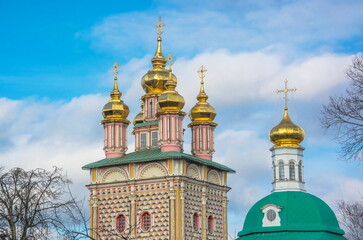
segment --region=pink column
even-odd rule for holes
[[[111,122],[104,123],[104,125],[105,130],[104,133],[104,139],[105,144],[104,149],[106,157],[106,158],[110,158],[119,157],[123,156],[127,150],[127,146],[126,135],[128,123],[119,122],[115,123]]]
[[[213,137],[214,126],[209,125],[205,124],[200,124],[202,125],[197,125],[191,126],[192,134],[192,153],[194,156],[202,158],[208,160],[212,160],[213,155],[214,151],[214,135]]]
[[[183,119],[183,116],[179,116],[178,114],[172,114],[168,113],[170,114],[160,114],[160,136],[161,150],[162,152],[173,151],[182,152],[183,148],[183,136],[181,127],[182,125],[181,123]]]

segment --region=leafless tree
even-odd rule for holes
[[[329,103],[323,107],[321,118],[321,123],[327,130],[332,128],[336,130],[336,138],[341,146],[341,157],[346,160],[354,160],[363,161],[363,59],[361,55],[357,55],[352,61],[352,65],[345,71],[351,81],[344,96],[338,96],[330,97]]]
[[[63,198],[68,180],[63,177],[59,168],[54,168],[53,171],[47,171],[43,169],[38,169],[27,171],[20,168],[14,168],[7,172],[2,169],[0,171],[0,238],[8,240],[48,239],[53,238],[54,230],[63,228],[62,218],[64,211],[71,206],[72,202]]]
[[[348,240],[363,240],[363,201],[357,202],[359,201],[353,202],[340,201],[338,204],[340,219],[341,224],[345,227],[346,231],[346,236]]]

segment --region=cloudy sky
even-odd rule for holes
[[[344,73],[354,55],[359,54],[363,46],[363,2],[356,0],[264,0],[258,1],[248,0],[132,1],[98,1],[94,0],[62,1],[0,1],[0,164],[8,169],[17,166],[29,169],[40,167],[49,169],[53,166],[62,167],[73,181],[80,198],[87,193],[83,186],[88,183],[88,172],[81,170],[81,166],[103,158],[102,143],[101,108],[106,102],[112,86],[111,67],[115,60],[121,65],[119,78],[124,100],[131,110],[130,121],[139,112],[140,106],[139,98],[144,94],[139,81],[150,67],[150,60],[156,47],[156,31],[154,26],[161,15],[166,25],[163,36],[163,53],[172,52],[176,57],[174,72],[178,78],[178,90],[186,99],[186,113],[194,105],[199,83],[197,71],[202,64],[208,69],[205,80],[210,103],[218,110],[215,160],[234,169],[238,172],[229,177],[231,189],[229,196],[229,227],[231,235],[240,230],[246,213],[253,203],[271,192],[271,161],[269,149],[272,145],[268,139],[268,131],[280,121],[283,111],[283,99],[274,92],[282,88],[284,79],[288,79],[290,86],[299,90],[290,97],[289,108],[292,119],[306,130],[305,151],[305,177],[307,190],[323,199],[334,209],[338,200],[353,200],[363,194],[363,165],[352,162],[343,162],[338,159],[339,147],[334,140],[333,132],[328,132],[321,128],[318,118],[323,105],[327,103],[329,96],[342,94],[349,82]],[[188,129],[186,133],[185,151],[190,152],[190,134]],[[129,135],[129,151],[133,151],[133,137]],[[186,117],[185,126],[190,121]]]

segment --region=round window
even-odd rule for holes
[[[276,212],[273,210],[271,209],[267,211],[267,219],[271,222],[275,220],[276,218]]]

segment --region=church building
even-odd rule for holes
[[[214,145],[214,129],[218,126],[214,121],[217,112],[207,101],[208,97],[204,88],[204,66],[199,71],[201,82],[196,105],[190,111],[190,121],[188,125],[192,134],[191,154],[183,153],[184,136],[183,121],[186,113],[182,111],[185,103],[183,98],[176,90],[177,78],[172,72],[172,57],[167,58],[163,56],[161,35],[164,25],[159,19],[156,53],[151,60],[152,68],[142,77],[141,84],[145,92],[141,99],[141,111],[136,116],[133,122],[133,134],[135,138],[135,151],[127,153],[127,137],[129,108],[121,99],[121,93],[118,87],[118,65],[114,65],[114,83],[109,100],[104,107],[102,113],[104,118],[101,123],[104,129],[104,146],[105,158],[86,165],[82,168],[90,171],[90,184],[86,186],[90,192],[90,234],[95,239],[182,240],[204,240],[208,239],[227,240],[227,193],[230,189],[227,185],[227,173],[234,173],[233,169],[213,161]],[[169,67],[166,66],[169,60]]]
[[[289,91],[296,91],[296,89],[287,89],[287,79],[285,82],[285,89],[276,91],[285,93],[285,105],[283,117],[280,123],[271,129],[269,136],[271,141],[274,145],[270,150],[272,154],[272,182],[273,188],[271,194],[258,201],[248,212],[244,223],[243,230],[239,232],[237,240],[344,240],[344,232],[339,226],[336,216],[330,207],[323,201],[312,194],[306,193],[304,185],[303,156],[304,149],[300,144],[304,138],[304,130],[300,127],[292,122],[288,114],[287,99],[287,95]]]

